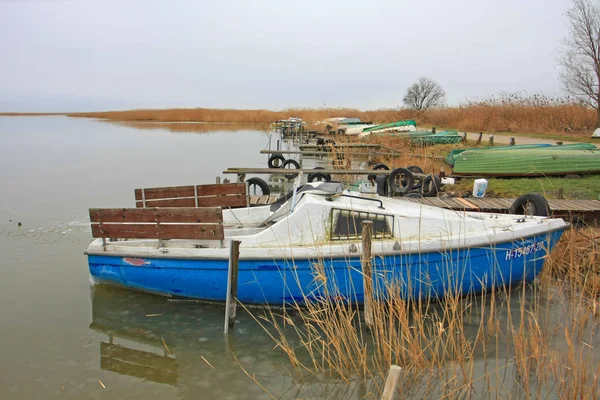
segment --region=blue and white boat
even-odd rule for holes
[[[337,182],[318,182],[302,186],[295,195],[269,206],[216,209],[222,218],[222,231],[216,228],[202,229],[215,235],[214,239],[189,239],[177,234],[168,240],[130,238],[125,240],[98,238],[92,242],[86,252],[93,280],[151,293],[213,301],[226,301],[230,239],[241,241],[239,261],[238,298],[242,303],[277,304],[300,302],[328,297],[361,303],[364,297],[363,278],[360,258],[362,253],[361,222],[367,220],[373,221],[372,255],[375,296],[384,298],[392,289],[405,298],[440,298],[450,294],[477,293],[499,287],[532,281],[542,268],[545,259],[569,224],[560,219],[518,215],[460,212],[413,203],[403,199],[380,197],[375,192],[350,192]],[[111,230],[101,223],[92,231]],[[161,208],[158,213],[176,209]]]

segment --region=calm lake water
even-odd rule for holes
[[[134,188],[212,183],[228,167],[265,167],[267,158],[259,151],[277,144],[260,127],[191,125],[185,124],[119,124],[101,121],[60,117],[0,117],[0,275],[0,399],[229,399],[271,398],[243,372],[242,366],[273,392],[285,398],[362,398],[374,390],[362,385],[316,379],[301,382],[291,371],[289,360],[250,315],[240,312],[232,334],[228,337],[222,334],[224,308],[162,298],[104,286],[90,287],[87,260],[83,253],[91,240],[88,207],[134,207]],[[539,323],[547,328],[549,337],[561,347],[559,321],[567,320],[565,310],[556,303],[543,302],[546,318]],[[487,352],[502,360],[503,376],[510,376],[512,361],[507,344]],[[476,314],[472,326],[466,323],[466,334],[475,337],[479,334]],[[474,361],[475,376],[484,372],[483,361]],[[593,335],[588,342],[597,354],[600,341]],[[518,315],[520,295],[516,294],[511,306]],[[504,389],[509,395],[514,385],[509,384]]]
[[[91,240],[88,207],[134,207],[134,188],[212,183],[228,167],[266,167],[266,156],[258,153],[269,146],[269,138],[261,128],[224,126],[198,133],[185,133],[193,127],[151,126],[129,126],[94,120],[59,117],[0,117],[0,184],[2,196],[0,203],[0,350],[0,399],[106,398],[187,399],[268,398],[261,389],[246,377],[230,350],[235,349],[240,363],[258,376],[268,376],[271,383],[280,389],[292,386],[280,353],[272,350],[274,342],[246,315],[241,314],[229,341],[222,334],[223,308],[187,303],[169,302],[163,298],[101,287],[90,289],[86,257],[83,253]]]

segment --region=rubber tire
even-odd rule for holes
[[[331,179],[330,175],[326,173],[322,172],[314,172],[310,174],[309,173],[307,180],[309,182],[313,182],[314,180],[321,181],[330,181]]]
[[[390,170],[390,169],[386,164],[382,163],[378,163],[373,166],[372,170]]]
[[[262,191],[262,195],[270,195],[270,189],[267,183],[262,179],[257,177],[253,177],[246,180],[247,185],[248,189],[248,194],[252,193],[251,192],[250,187],[254,185],[259,187]]]
[[[402,197],[411,198],[420,198],[424,197],[420,194],[415,192],[410,192],[412,193],[408,193]]]
[[[546,216],[551,216],[551,210],[549,205],[546,199],[543,195],[536,193],[530,193],[521,196],[516,199],[513,203],[510,208],[510,214],[521,215]],[[530,211],[527,215],[525,212],[528,207]]]
[[[285,161],[285,159],[283,155],[278,153],[275,153],[271,155],[268,160],[268,167],[271,168],[282,168],[282,166]],[[279,160],[280,162],[280,166],[276,167],[273,162],[276,160]]]
[[[405,168],[398,168],[393,170],[388,177],[388,185],[392,194],[398,193],[403,194],[408,193],[412,188],[414,184],[414,178],[411,171]],[[403,175],[404,175],[404,179],[401,179],[401,186],[395,183],[396,178]]]
[[[300,169],[300,165],[299,164],[296,160],[292,159],[288,159],[283,162],[281,169],[285,169],[287,165],[294,165],[296,169]],[[284,177],[288,179],[293,179],[297,177],[299,173],[295,172],[296,173],[291,173],[285,174],[284,172]]]
[[[316,170],[323,170],[326,168],[322,167],[316,167],[312,169]],[[331,181],[331,175],[327,173],[326,175],[328,176],[328,181]]]
[[[414,173],[423,173],[423,170],[418,166],[410,166],[406,168],[408,169],[408,170]]]
[[[436,197],[439,192],[441,185],[441,180],[438,176],[432,175],[428,175],[423,181],[421,187],[421,192],[424,197]]]
[[[336,142],[332,139],[326,139],[325,142],[326,145],[332,145],[330,146],[336,147]]]
[[[387,176],[383,175],[378,175],[375,180],[377,187],[377,191],[378,195],[383,196],[388,196],[388,180]]]

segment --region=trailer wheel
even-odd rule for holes
[[[308,182],[319,181],[330,181],[331,177],[327,173],[321,172],[314,172],[310,174],[309,173],[308,178],[307,177]]]
[[[322,167],[316,167],[312,169],[316,170],[323,170],[326,168]],[[331,181],[331,175],[327,173],[326,174],[328,178],[328,181]]]
[[[373,166],[372,170],[388,170],[390,169],[386,164],[382,163],[378,163]]]
[[[283,155],[278,153],[274,153],[269,157],[268,162],[268,167],[271,168],[281,168],[283,164],[285,161],[285,159]],[[276,159],[277,160],[277,164],[275,164]]]
[[[423,170],[418,166],[410,166],[406,168],[408,169],[408,170],[414,173],[423,173]]]
[[[422,187],[422,195],[425,197],[435,197],[438,193],[441,186],[441,179],[434,175],[429,175],[423,180]]]
[[[388,178],[388,184],[391,189],[391,193],[397,193],[404,194],[410,191],[414,184],[414,178],[412,172],[405,168],[397,168],[391,172]]]
[[[522,215],[541,216],[548,216],[552,213],[549,205],[545,197],[540,194],[534,193],[530,193],[521,196],[516,199],[511,206],[510,210],[510,214]]]
[[[383,196],[388,196],[388,177],[384,175],[381,175],[376,177],[375,181],[376,181],[378,195]]]
[[[288,159],[283,162],[282,167],[284,169],[289,166],[294,166],[291,168],[296,169],[300,169],[300,165],[299,164],[296,160],[292,159]],[[290,173],[284,174],[285,178],[289,179],[293,179],[297,177],[299,173],[297,172],[294,172]]]
[[[258,187],[262,193],[262,195],[270,195],[270,189],[267,183],[262,179],[257,177],[253,177],[246,180],[246,181],[248,188],[248,194],[251,195],[260,195],[256,192]]]

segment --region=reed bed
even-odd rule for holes
[[[311,123],[333,117],[357,117],[363,120],[384,123],[407,119],[415,119],[419,125],[450,127],[464,131],[543,133],[554,133],[569,134],[574,136],[587,134],[596,127],[596,112],[569,98],[558,98],[540,95],[531,95],[519,93],[504,93],[479,100],[468,100],[456,107],[444,107],[417,112],[409,109],[381,109],[365,111],[351,108],[333,108],[327,109],[313,108],[294,108],[277,111],[258,109],[212,109],[204,108],[154,109],[77,113],[66,114],[72,117],[84,117],[126,121],[185,122],[216,122],[268,124],[277,120],[292,117],[299,117]]]
[[[450,295],[440,301],[408,300],[393,281],[383,283],[388,294],[384,299],[373,299],[373,327],[368,330],[363,321],[363,310],[340,298],[335,287],[331,285],[331,275],[321,263],[315,264],[314,283],[326,289],[324,297],[318,299],[306,297],[302,306],[296,304],[282,310],[269,310],[256,318],[272,336],[278,351],[284,351],[300,382],[343,382],[354,390],[358,381],[370,389],[355,398],[379,398],[387,371],[392,363],[403,368],[397,398],[539,398],[586,399],[600,398],[600,365],[598,361],[600,341],[595,334],[598,327],[598,288],[590,277],[600,277],[600,268],[595,261],[600,254],[598,247],[586,248],[587,255],[581,255],[582,238],[598,234],[598,230],[586,228],[567,232],[556,249],[548,258],[544,272],[534,284],[490,289],[481,296]]]

